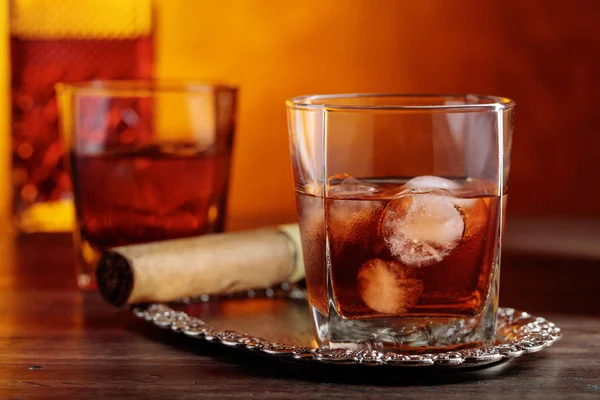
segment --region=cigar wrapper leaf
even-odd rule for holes
[[[104,299],[111,304],[119,306],[153,302],[165,302],[203,295],[227,294],[252,289],[265,288],[286,282],[296,282],[304,277],[304,268],[298,226],[293,224],[278,227],[231,233],[212,234],[195,237],[117,247],[104,252],[98,264],[96,272],[99,291]]]

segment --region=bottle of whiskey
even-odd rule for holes
[[[11,0],[10,5],[11,108],[12,162],[12,210],[18,232],[67,231],[72,229],[74,215],[71,198],[71,183],[64,164],[64,147],[58,131],[58,117],[55,84],[59,82],[72,82],[102,79],[151,79],[153,72],[154,35],[153,0],[65,0],[58,2],[43,0]]]

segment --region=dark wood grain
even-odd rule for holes
[[[531,306],[564,328],[564,338],[552,348],[493,368],[457,373],[407,373],[392,369],[311,367],[289,364],[204,343],[153,327],[105,304],[96,293],[80,293],[75,288],[69,236],[38,235],[0,241],[3,260],[0,272],[0,398],[143,398],[154,399],[227,397],[232,398],[371,398],[394,396],[410,398],[513,398],[557,399],[572,396],[591,399],[600,397],[600,318],[589,313],[593,308],[580,302],[583,298],[598,299],[594,284],[577,287],[578,282],[589,281],[597,272],[584,274],[584,270],[599,271],[593,262],[546,260],[535,262],[533,257],[507,256],[503,272],[503,305],[516,305],[504,301],[504,297],[524,308]],[[572,301],[566,298],[561,313],[552,312],[562,297],[579,291],[581,296]],[[583,274],[568,285],[561,283],[568,270]],[[521,276],[540,277],[527,292],[523,286]]]

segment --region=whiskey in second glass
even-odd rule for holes
[[[95,267],[101,253],[110,247],[221,232],[224,228],[231,156],[235,123],[236,88],[223,85],[211,85],[165,81],[105,81],[60,86],[59,93],[62,128],[65,140],[69,145],[69,162],[73,180],[77,227],[74,233],[78,283],[81,288],[93,288],[95,284]]]

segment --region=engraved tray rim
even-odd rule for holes
[[[517,358],[523,355],[538,352],[555,343],[562,335],[561,329],[552,322],[524,311],[503,307],[498,308],[498,326],[515,336],[506,343],[498,343],[493,345],[431,354],[405,354],[376,350],[331,349],[299,346],[276,342],[239,332],[214,328],[201,319],[173,309],[170,305],[162,303],[152,303],[133,307],[133,314],[159,327],[172,330],[190,337],[235,348],[244,349],[271,357],[306,363],[406,367],[436,367],[444,369],[472,368]],[[306,297],[304,290],[297,287],[284,284],[280,287],[261,290],[251,290],[244,293],[226,296],[202,296],[198,298],[181,300],[178,304],[187,304],[195,302],[208,302],[234,298],[282,298],[298,300]]]

